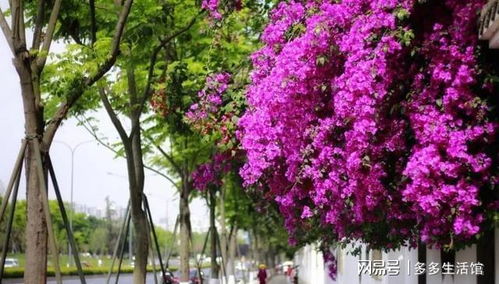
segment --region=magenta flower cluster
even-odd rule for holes
[[[279,2],[271,14],[270,21],[262,35],[264,46],[252,55],[253,66],[252,82],[247,91],[248,110],[240,120],[238,136],[248,159],[240,172],[246,186],[258,187],[277,202],[293,241],[300,238],[302,230],[317,222],[328,231],[322,236],[327,242],[361,240],[373,246],[389,248],[408,243],[414,246],[420,239],[430,245],[439,246],[468,241],[479,233],[484,217],[484,209],[494,200],[481,200],[479,195],[481,188],[497,183],[492,174],[494,163],[490,150],[497,135],[497,124],[491,121],[487,98],[492,93],[481,88],[478,80],[476,27],[477,13],[484,0],[441,0],[437,1],[391,0],[294,1]]]
[[[232,11],[233,10],[241,10],[242,8],[242,0],[236,0],[224,1],[223,6],[220,0],[203,0],[201,4],[201,7],[207,11],[208,11],[209,17],[212,21],[218,21],[222,20],[224,11],[223,13],[222,8],[222,7],[226,8],[225,12],[226,14],[228,10]]]
[[[223,175],[230,171],[230,160],[228,155],[220,153],[216,153],[209,162],[203,164],[197,167],[197,169],[193,172],[192,177],[194,188],[201,191],[206,191],[209,186],[222,186],[222,179]]]
[[[328,271],[328,275],[332,280],[336,280],[337,272],[337,261],[335,256],[330,247],[324,247],[322,250],[324,262],[327,264]]]
[[[215,126],[212,119],[209,117],[217,116],[223,101],[223,95],[227,89],[231,78],[230,74],[223,72],[217,73],[207,76],[204,88],[198,92],[198,102],[191,105],[189,110],[185,115],[187,122],[194,127],[199,129],[206,133]]]
[[[416,140],[410,151],[410,156],[402,174],[409,179],[403,190],[404,201],[411,205],[411,211],[417,215],[417,222],[421,224],[421,239],[429,244],[453,234],[458,239],[465,239],[478,234],[484,217],[477,207],[492,200],[479,200],[479,189],[487,183],[496,183],[491,176],[492,157],[484,151],[485,145],[491,143],[497,134],[497,125],[486,120],[488,107],[481,98],[487,91],[474,88],[480,86],[477,81],[476,50],[477,43],[476,32],[477,11],[482,7],[485,1],[441,1],[446,4],[435,7],[437,12],[447,10],[451,13],[441,20],[438,14],[431,17],[435,24],[426,28],[421,38],[419,54],[426,64],[412,64],[410,73],[412,78],[410,88],[414,94],[409,101],[404,102],[411,127]]]
[[[218,9],[219,7],[219,0],[203,0],[201,4],[202,8],[207,10],[209,14],[210,18],[217,20],[221,20],[222,19],[222,15],[219,11]]]

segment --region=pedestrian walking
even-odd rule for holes
[[[260,284],[266,284],[267,277],[266,266],[264,264],[260,264],[259,267],[258,275],[257,275]]]

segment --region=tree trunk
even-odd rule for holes
[[[223,276],[228,276],[227,271],[228,248],[228,240],[227,235],[226,224],[225,219],[226,221],[225,210],[225,192],[223,187],[220,192],[221,192],[220,201],[220,213],[221,235],[220,242],[221,250],[221,254],[223,262],[224,267]]]
[[[27,203],[26,245],[26,258],[24,278],[24,283],[29,284],[46,283],[47,255],[48,250],[47,247],[48,235],[45,215],[43,209],[43,202],[41,198],[41,194],[47,194],[42,191],[37,172],[37,165],[33,151],[32,143],[28,143],[28,147],[26,161],[26,167],[27,191],[26,195]]]
[[[133,284],[144,284],[146,280],[147,268],[147,263],[149,247],[149,228],[146,213],[143,207],[144,173],[143,162],[143,158],[141,146],[140,132],[136,132],[134,136],[129,139],[122,139],[126,155],[130,197],[131,205],[131,217],[136,234],[136,242],[134,251],[135,257],[135,262],[133,274]],[[132,127],[138,123],[139,123],[138,116],[132,119]]]
[[[253,245],[254,259],[256,267],[262,262],[261,258],[261,254],[259,250],[260,249],[259,244],[259,238],[255,231],[253,234],[254,238],[253,239]]]
[[[255,260],[254,247],[254,239],[251,228],[249,231],[248,229],[248,239],[249,243],[248,250],[248,256],[250,265],[249,269],[253,269],[253,267],[251,267],[251,262]]]
[[[274,269],[275,268],[277,263],[276,261],[277,257],[276,251],[272,246],[271,253],[271,262],[270,264],[272,269]]]
[[[48,237],[46,221],[43,211],[43,202],[40,194],[47,194],[42,192],[40,182],[39,184],[38,169],[39,165],[36,162],[34,150],[34,144],[32,140],[27,144],[27,150],[25,159],[26,175],[27,222],[26,231],[26,261],[24,277],[24,284],[46,283],[47,253],[47,241]],[[23,57],[20,53],[13,61],[20,79],[25,119],[25,131],[28,136],[33,139],[40,139],[36,137],[43,134],[43,115],[40,109],[36,104],[36,96],[34,90],[34,84],[38,83],[33,81],[29,59]]]
[[[114,227],[113,216],[111,206],[111,202],[109,196],[106,196],[105,200],[106,204],[105,214],[106,214],[105,220],[106,224],[106,230],[107,234],[106,239],[105,248],[104,250],[106,255],[112,255],[112,248],[114,247],[114,243],[117,235],[115,232]],[[122,217],[126,219],[126,216]]]
[[[149,249],[149,235],[150,233],[146,213],[143,207],[143,196],[145,176],[144,169],[140,130],[135,132],[132,129],[131,146],[131,157],[126,157],[133,162],[129,163],[129,175],[134,175],[132,179],[129,179],[131,183],[130,190],[130,195],[132,207],[132,221],[136,232],[135,257],[135,263],[133,277],[133,284],[144,284],[146,280],[148,255]],[[132,108],[131,124],[133,129],[135,128],[140,129],[140,112]],[[135,78],[132,71],[132,78],[129,77],[129,86],[130,90],[135,89]],[[131,102],[136,103],[135,96],[131,94]],[[130,82],[133,82],[133,86],[130,86]]]
[[[138,213],[136,212],[132,212],[132,218],[136,234],[135,233],[136,238],[135,247],[134,254],[135,252],[135,263],[133,275],[133,284],[140,284],[145,283],[146,279],[147,269],[147,264],[149,245],[149,237],[148,239],[149,229],[147,223],[147,219],[144,210],[140,209]]]
[[[185,178],[182,184],[182,191],[180,195],[179,208],[180,244],[179,252],[180,256],[180,282],[189,282],[189,260],[190,220],[189,199],[188,201],[189,193],[189,187]]]
[[[236,225],[235,224],[232,228],[229,240],[228,254],[227,267],[226,271],[228,276],[235,275],[235,261],[236,257],[237,241],[237,233],[238,229]]]
[[[143,181],[137,180],[137,173],[136,160],[127,152],[127,162],[130,185],[131,213],[132,221],[136,232],[135,257],[135,263],[133,275],[133,284],[140,284],[145,283],[146,280],[148,251],[149,245],[148,236],[149,230],[148,230],[146,214],[142,207],[143,201]]]
[[[219,269],[216,259],[217,259],[217,236],[215,224],[215,211],[216,205],[215,190],[212,188],[210,188],[209,195],[210,203],[209,201],[210,207],[210,233],[211,261],[211,278],[214,279],[218,279]]]

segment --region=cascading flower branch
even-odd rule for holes
[[[209,186],[222,186],[222,179],[223,175],[229,172],[231,168],[230,163],[230,158],[228,155],[220,153],[216,153],[209,162],[205,163],[201,165],[193,172],[192,176],[194,188],[201,191],[206,191]]]
[[[220,152],[236,150],[238,143],[235,138],[236,123],[238,116],[242,110],[242,106],[238,105],[237,103],[229,92],[229,88],[232,76],[226,72],[220,72],[207,76],[205,86],[198,94],[198,101],[190,106],[189,110],[185,115],[186,122],[196,131],[206,136],[215,136],[215,142],[219,148]]]
[[[222,15],[221,14],[218,10],[219,2],[219,0],[203,0],[202,3],[202,8],[207,10],[211,18],[218,20],[220,20],[222,19]]]
[[[257,187],[278,203],[292,241],[300,239],[311,228],[323,228],[322,240],[329,242],[361,240],[374,247],[391,248],[406,244],[415,245],[420,239],[430,245],[439,246],[463,243],[476,236],[485,217],[484,211],[494,200],[480,199],[481,193],[498,183],[493,172],[497,164],[492,150],[498,126],[490,114],[488,100],[492,93],[481,88],[477,64],[476,17],[483,0],[460,1],[456,0],[427,1],[409,0],[344,0],[340,1],[282,1],[272,12],[269,23],[262,35],[264,46],[252,55],[253,65],[252,82],[247,91],[248,110],[240,120],[238,135],[248,160],[240,172],[247,186]]]
[[[212,136],[216,137],[218,144],[226,142],[227,137],[233,135],[228,132],[227,126],[231,113],[224,111],[224,96],[228,90],[231,79],[231,74],[224,72],[212,74],[206,77],[205,85],[203,89],[198,92],[198,101],[191,105],[190,109],[185,115],[185,119],[192,128],[204,135]],[[201,191],[205,191],[210,185],[217,186],[222,186],[222,176],[231,170],[231,166],[230,162],[231,154],[227,151],[217,151],[210,159],[210,161],[200,165],[192,174],[193,183],[195,188]]]
[[[404,200],[411,205],[411,211],[416,213],[417,220],[421,225],[421,237],[424,242],[432,243],[439,239],[468,239],[479,233],[484,217],[483,207],[495,200],[480,200],[479,195],[481,188],[488,184],[498,184],[492,173],[493,168],[493,155],[486,152],[486,146],[492,144],[497,133],[497,122],[488,121],[489,107],[486,100],[488,91],[480,88],[482,84],[478,80],[478,70],[476,56],[476,22],[477,12],[485,1],[443,1],[444,3],[431,7],[440,12],[431,16],[433,26],[422,27],[424,32],[420,40],[420,55],[424,60],[424,64],[411,64],[411,83],[410,88],[414,94],[409,101],[404,102],[411,127],[415,137],[415,143],[410,150],[410,155],[402,174],[409,179],[403,190]],[[422,22],[424,11],[417,11],[415,18]],[[444,18],[439,17],[446,8],[450,13]]]
[[[231,75],[224,72],[209,75],[206,79],[205,87],[200,91],[198,93],[198,97],[199,101],[191,105],[185,116],[188,123],[198,130],[200,130],[204,134],[210,132],[215,125],[214,121],[217,116],[221,106],[223,105],[223,95],[228,88],[231,77]]]
[[[210,18],[215,21],[219,21],[223,18],[221,10],[222,2],[224,2],[225,1],[217,0],[203,0],[201,4],[202,8],[208,11],[209,15]],[[236,10],[240,10],[242,7],[242,0],[230,0],[229,3],[223,3],[226,8],[230,7]]]

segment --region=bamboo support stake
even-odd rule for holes
[[[175,246],[176,238],[177,233],[179,224],[179,216],[177,216],[176,221],[174,227],[173,235],[172,240],[171,247],[170,245],[170,250],[168,253],[166,261],[166,266],[168,269],[169,265],[169,261],[173,251],[173,247]]]
[[[119,282],[119,277],[120,275],[123,258],[124,250],[127,239],[128,234],[127,233],[129,229],[131,218],[131,211],[127,219],[125,231],[123,232],[125,236],[124,237],[123,242],[121,248],[119,260],[118,265],[118,269],[115,281],[115,284],[118,284]]]
[[[7,229],[5,238],[3,248],[2,254],[0,262],[0,283],[3,276],[5,262],[7,255],[8,248],[11,234],[13,221],[15,213],[16,204],[18,195],[18,191],[21,177],[22,167],[20,167],[18,172],[16,176],[14,190],[12,198],[10,214],[9,215],[9,219],[7,225]]]
[[[149,222],[147,222],[148,232],[149,232],[148,236],[148,240],[150,247],[149,247],[151,252],[152,260],[152,266],[154,279],[154,283],[157,284],[158,284],[158,281],[156,271],[155,252],[155,247],[153,243],[152,244],[151,236],[150,231],[151,233],[151,226]],[[163,279],[162,283],[163,282],[165,278],[164,274],[162,277]]]
[[[27,142],[23,139],[22,141],[21,148],[17,157],[11,177],[11,178],[7,187],[6,192],[1,205],[0,210],[0,222],[3,218],[4,214],[7,207],[11,192],[17,176],[21,170],[23,161],[25,156]]]
[[[212,228],[210,227],[205,237],[205,238],[202,250],[200,255],[200,259],[197,260],[196,264],[199,276],[200,275],[201,267],[201,260],[205,252],[207,245],[207,244]],[[204,280],[202,279],[204,278],[200,277],[202,284]]]
[[[125,213],[122,226],[121,225],[120,231],[118,235],[118,239],[116,243],[115,247],[113,251],[113,256],[112,261],[109,272],[107,277],[106,284],[109,284],[110,280],[113,270],[116,258],[117,258],[118,251],[122,242],[122,237],[127,223],[128,217],[130,213],[130,202],[129,200]]]
[[[79,257],[78,251],[74,237],[73,232],[69,224],[67,213],[65,209],[60,190],[56,177],[52,162],[49,155],[47,158],[47,162],[51,179],[54,189],[61,214],[67,235],[74,254],[73,254],[75,262],[78,272],[80,280],[82,284],[86,284],[85,278]]]
[[[146,211],[149,221],[151,227],[151,231],[153,235],[154,239],[154,243],[155,243],[158,255],[160,265],[163,278],[165,278],[165,268],[164,268],[158,241],[154,226],[150,209],[146,195],[144,193],[143,197],[144,199],[144,203]]]
[[[226,271],[225,266],[225,262],[222,256],[221,260],[221,264],[222,272],[224,279],[227,279]],[[221,253],[222,249],[220,242],[220,238],[217,230],[215,229],[217,244],[218,247]]]
[[[13,42],[12,33],[12,31],[8,23],[2,10],[0,8],[0,28],[2,29],[4,36],[13,55],[15,54],[15,50]]]

